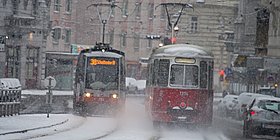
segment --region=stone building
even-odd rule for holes
[[[0,68],[0,73],[6,73],[1,77],[18,77],[26,88],[41,88],[41,81],[47,76],[53,76],[61,83],[65,83],[62,81],[70,81],[73,76],[72,71],[76,54],[70,54],[73,50],[73,46],[91,46],[103,40],[103,27],[97,9],[93,4],[104,3],[109,2],[100,0],[53,0],[55,1],[45,0],[32,1],[26,0],[18,0],[17,4],[6,1],[8,6],[0,8],[4,11],[0,19],[1,42],[5,42],[5,52],[0,50],[0,57],[7,58],[0,63],[6,64],[4,68]],[[179,2],[175,0],[112,0],[111,2],[117,5],[113,10],[105,26],[105,37],[104,42],[109,43],[116,49],[122,50],[126,53],[127,69],[127,76],[141,79],[145,78],[145,64],[141,63],[147,59],[154,48],[164,41],[164,38],[171,38],[171,31],[167,21],[166,14],[163,7],[158,5],[168,2]],[[225,40],[227,34],[233,34],[234,21],[237,11],[237,0],[222,1],[212,0],[184,0],[180,3],[189,3],[194,6],[194,10],[186,7],[178,23],[179,31],[175,33],[177,39],[177,43],[191,43],[209,48],[215,54],[216,70],[227,66],[227,54]],[[22,25],[4,24],[10,21],[16,21],[18,17],[23,19],[27,25],[23,26]],[[22,10],[26,9],[26,12],[16,12],[18,8]],[[60,89],[64,89],[66,85],[59,85]],[[106,14],[102,12],[103,19],[106,18]],[[105,10],[105,6],[100,10]],[[63,73],[65,75],[55,75]]]
[[[6,0],[2,0],[0,3],[1,4],[0,8],[1,12],[0,17],[0,34],[2,42],[0,54],[1,61],[0,74],[1,77],[14,77],[20,79],[23,88],[36,88],[40,87],[42,78],[44,79],[42,71],[44,68],[43,64],[45,59],[46,41],[49,30],[49,14],[50,0],[32,0],[11,0],[13,1]]]
[[[46,64],[45,62],[46,69],[41,70],[45,77],[50,76],[55,78],[57,83],[55,89],[64,90],[68,90],[72,89],[73,85],[74,72],[75,68],[74,60],[76,59],[77,55],[71,54],[71,44],[75,44],[76,28],[80,23],[78,20],[76,12],[76,7],[78,3],[83,3],[78,0],[53,0],[50,7],[49,12],[50,12],[51,30],[49,35],[47,39],[46,56]]]
[[[262,5],[267,8],[270,12],[269,28],[268,41],[268,56],[275,57],[280,57],[280,1],[276,0],[262,0]]]
[[[158,5],[162,3],[178,3],[178,1],[156,0],[116,0],[114,1],[117,6],[114,10],[106,25],[105,40],[106,43],[110,43],[114,48],[122,50],[126,53],[127,69],[127,76],[139,78],[144,78],[145,69],[141,73],[141,63],[139,61],[144,60],[149,56],[153,49],[163,42],[164,38],[171,38],[171,31],[168,26],[166,13],[164,7]],[[177,43],[190,43],[203,46],[208,48],[214,52],[216,65],[215,66],[216,70],[227,66],[227,53],[225,47],[225,36],[228,32],[232,33],[234,29],[234,21],[236,17],[238,0],[223,1],[209,0],[205,1],[199,0],[184,0],[180,3],[189,3],[194,6],[194,10],[187,8],[184,11],[178,24],[179,30],[176,34]],[[78,44],[91,45],[102,40],[102,26],[95,8],[85,8],[92,3],[97,3],[101,1],[87,2],[89,1],[79,1],[77,12],[77,21],[79,21],[75,32],[77,33],[74,43]],[[181,7],[177,7],[178,11]]]

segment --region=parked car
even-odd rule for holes
[[[127,93],[130,94],[135,94],[136,90],[138,90],[136,84],[136,79],[130,77],[126,77],[126,83]]]
[[[235,110],[236,111],[235,107],[237,106],[238,100],[237,102],[238,96],[236,95],[226,95],[224,98],[220,99],[220,104],[219,102],[217,110],[219,115],[219,116],[226,117],[234,116],[236,114]]]
[[[255,93],[251,93],[245,92],[243,93],[241,93],[238,97],[237,104],[235,108],[236,110],[236,114],[235,118],[239,120],[242,120],[244,116],[243,117],[244,113],[244,108],[245,110],[247,105],[253,98],[258,97],[272,97],[272,96]]]
[[[144,94],[144,93],[146,86],[146,80],[137,80],[133,78],[129,77],[126,77],[126,83],[127,93],[130,94]]]
[[[272,97],[256,97],[250,102],[246,108],[246,110],[244,113],[246,117],[244,118],[243,135],[246,137],[251,137],[254,135],[276,135],[280,136],[280,98]]]
[[[19,79],[15,78],[0,78],[0,89],[21,89],[21,85]]]
[[[257,92],[257,93],[265,95],[276,96],[277,95],[276,88],[273,86],[262,86],[264,87],[260,87],[258,91]]]

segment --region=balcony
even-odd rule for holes
[[[32,29],[38,25],[38,21],[34,18],[36,17],[26,16],[20,16],[16,15],[12,15],[10,16],[6,16],[4,19],[4,26],[8,34],[12,34],[20,32],[30,32],[31,28]]]

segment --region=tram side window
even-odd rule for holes
[[[155,61],[154,59],[154,63],[152,67],[152,85],[157,85],[158,70],[158,68],[159,60],[158,62],[157,58]]]
[[[207,88],[207,74],[208,76],[207,67],[207,62],[203,61],[201,61],[200,64],[200,88]]]
[[[208,85],[208,89],[213,89],[213,71],[214,63],[213,62],[209,62],[208,68],[209,67],[208,69],[209,73]]]
[[[84,81],[84,77],[85,63],[85,56],[80,55],[78,61],[76,73],[78,74],[76,74],[77,78],[76,76],[76,82],[78,82],[78,83],[82,81]]]
[[[159,61],[159,65],[158,74],[157,81],[159,86],[164,86],[165,88],[168,84],[169,69],[170,61],[166,59],[162,59]]]
[[[153,68],[152,72],[153,70],[152,81],[153,79],[152,83],[153,85],[164,86],[164,87],[168,85],[168,81],[169,69],[169,64],[170,64],[169,60],[165,59],[163,59],[157,60],[157,58],[154,62]]]

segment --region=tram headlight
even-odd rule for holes
[[[92,94],[87,92],[88,93],[84,93],[84,96],[88,98],[92,96]]]
[[[115,93],[110,96],[115,99],[118,98],[118,95]]]

